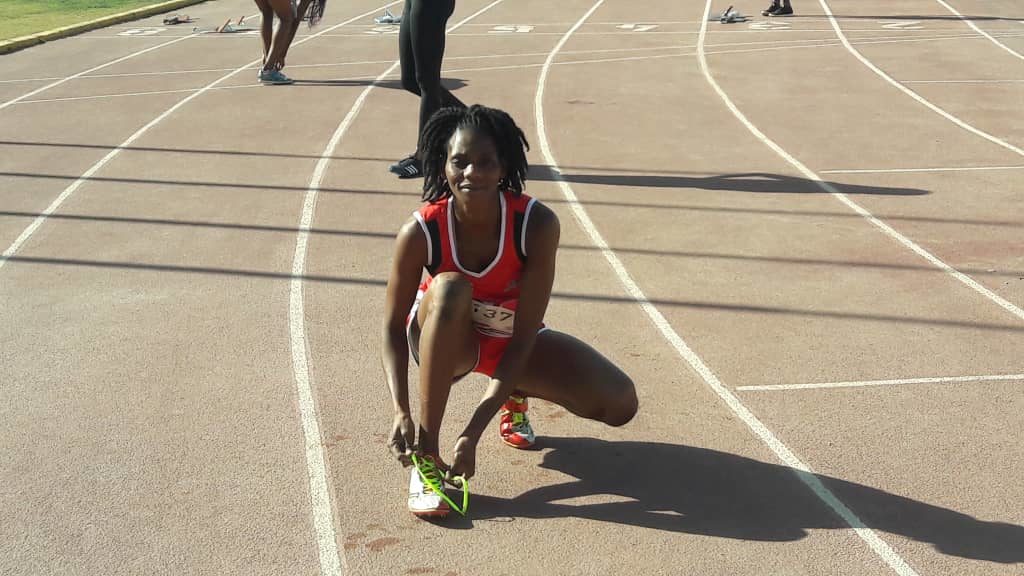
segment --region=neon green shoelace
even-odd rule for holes
[[[460,507],[453,502],[447,495],[442,484],[443,481],[435,463],[431,460],[419,457],[414,453],[412,456],[412,460],[423,483],[442,498],[450,507],[464,517],[468,509],[469,493],[468,484],[468,480],[461,476],[454,476],[449,480],[453,485],[460,484],[462,488],[462,506]]]

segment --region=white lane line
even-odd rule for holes
[[[917,173],[942,172],[994,171],[1005,170],[1015,170],[1024,169],[1024,165],[1016,166],[989,166],[967,167],[937,167],[915,168],[873,169],[820,170],[820,174],[865,174],[888,173]]]
[[[832,40],[816,39],[817,44],[807,44],[776,46],[748,49],[706,51],[705,54],[733,54],[754,52],[788,50],[797,49],[834,47],[841,46],[841,42],[837,40]],[[856,40],[853,43],[857,45],[880,44],[899,44],[923,42],[934,42],[944,40],[961,40],[976,39],[976,36],[968,36],[942,36],[904,39],[864,40],[860,41]],[[724,44],[719,44],[715,46],[720,46]]]
[[[195,98],[214,87],[221,82],[243,71],[261,61],[257,59],[242,66],[212,82],[180,101],[135,132],[92,166],[61,193],[15,240],[0,256],[0,271],[7,262],[47,219],[49,215],[58,209],[80,186],[123,150],[127,148],[150,129]],[[325,29],[318,33],[303,38],[293,45],[297,45],[313,39],[329,31],[376,13],[385,8],[401,2],[396,0],[385,5]]]
[[[198,88],[109,94],[43,99],[24,100],[17,104],[21,105],[40,103],[73,101],[110,98],[195,92]],[[554,66],[646,60],[695,56],[696,51],[659,55],[596,59],[585,59],[557,62],[553,63]],[[831,47],[842,46],[838,40],[821,43],[764,47],[745,49],[721,50],[706,51],[705,54],[732,54],[808,48]],[[678,45],[666,47],[564,51],[560,54],[615,53],[638,51],[657,51],[696,47],[696,45]],[[541,67],[542,63],[481,67],[472,67],[444,69],[444,73],[479,71],[511,70]],[[960,36],[941,36],[925,38],[875,40],[855,43],[860,44],[901,43],[930,41],[950,39],[974,39],[977,35],[962,35]],[[548,53],[519,53],[512,54],[453,57],[445,60],[467,60],[497,58],[544,56]],[[391,60],[379,61],[346,62],[321,64],[294,65],[289,68],[315,68],[334,67],[361,64],[378,64],[391,62]],[[798,42],[810,42],[807,40],[724,43],[708,46],[720,46]],[[375,76],[362,75],[331,80],[338,82],[366,80],[372,80]],[[221,90],[258,87],[259,84],[217,87],[213,90]],[[157,75],[165,73],[149,72],[134,75]],[[194,72],[211,72],[228,70],[209,69]],[[166,72],[170,74],[179,72]]]
[[[818,175],[792,156],[757,128],[737,107],[715,80],[709,71],[703,49],[703,43],[698,41],[698,59],[703,73],[706,79],[735,117],[755,136],[819,187],[859,214],[892,238],[959,281],[1014,315],[1020,320],[1024,320],[1024,310],[986,288],[969,276],[953,268],[873,215],[867,210],[850,199],[831,184],[822,180]],[[849,44],[842,36],[848,48],[870,66]],[[823,5],[825,0],[819,0]]]
[[[341,562],[337,547],[330,499],[319,431],[316,427],[316,436],[311,440],[308,422],[312,399],[305,403],[300,390],[300,402],[306,445],[306,457],[314,524],[317,535],[318,551],[322,574],[329,576],[339,576],[341,572]],[[154,126],[190,101],[217,84],[258,63],[258,59],[242,66],[182,100],[141,128],[105,156],[58,196],[22,233],[0,257],[0,270],[5,264],[45,221],[77,188],[120,152]],[[400,0],[396,0],[347,20],[301,39],[294,44],[301,44],[347,24],[378,13],[385,8],[398,4]],[[312,415],[315,425],[315,411]]]
[[[43,81],[60,80],[60,77],[41,77],[37,78],[22,78],[16,79],[0,80],[0,84],[13,83],[41,82]]]
[[[314,169],[304,201],[297,234],[290,284],[289,323],[293,369],[297,388],[309,470],[315,522],[317,528],[322,574],[329,576],[340,576],[341,570],[332,513],[322,440],[311,383],[309,367],[309,348],[306,335],[303,289],[309,238],[311,233],[319,189],[336,148],[361,109],[371,91],[400,65],[400,61],[394,61],[390,67],[378,76],[376,80],[362,91],[330,139]],[[447,32],[454,30],[503,1],[495,0],[488,5],[448,28]]]
[[[146,72],[108,74],[92,74],[81,77],[85,79],[124,78],[129,77],[154,76],[164,76],[190,74],[225,72],[234,70],[234,68],[216,68],[212,69],[203,69],[181,70]],[[259,67],[253,67],[254,70]]]
[[[917,575],[896,553],[826,487],[814,473],[759,420],[739,400],[685,342],[661,313],[648,299],[602,236],[579,201],[570,185],[559,174],[557,162],[550,148],[544,124],[543,97],[546,80],[556,54],[574,32],[605,0],[599,0],[562,38],[549,55],[542,69],[535,98],[535,118],[541,150],[546,162],[552,167],[555,178],[577,221],[608,262],[629,294],[641,307],[661,333],[683,359],[698,373],[708,385],[751,430],[773,451],[780,460],[793,469],[796,476],[847,523],[891,567],[902,576]],[[702,51],[711,1],[708,0],[701,24],[698,52]]]
[[[739,391],[774,391],[863,387],[917,384],[939,383],[943,384],[954,383],[1003,381],[1024,381],[1024,374],[1010,374],[1008,375],[993,375],[946,377],[937,377],[902,379],[856,381],[798,384],[740,386],[735,389]]]
[[[868,40],[854,40],[853,44],[906,43],[940,40],[977,39],[977,34],[948,34],[925,37],[908,38],[904,36],[873,36]],[[93,79],[213,73],[230,71],[234,68],[206,68],[199,69],[106,74],[85,74],[79,79]],[[706,45],[710,47],[745,46],[757,46],[783,44],[812,44],[816,47],[837,46],[842,44],[837,40],[818,39],[808,39],[726,42]],[[677,50],[681,48],[695,48],[697,44],[689,45],[673,44],[669,46],[561,51],[561,55],[574,54],[642,52],[648,51]],[[539,57],[547,56],[547,52],[516,52],[501,54],[488,54],[469,56],[446,56],[445,61],[502,58]],[[361,65],[389,64],[393,60],[367,60],[363,61],[336,62],[320,64],[290,64],[288,69],[308,68],[312,69]],[[903,83],[981,83],[1024,82],[1024,80],[904,80]],[[0,84],[9,83],[22,83],[60,80],[59,76],[0,80]],[[1024,33],[1000,34],[1001,37],[1024,37]],[[57,99],[29,100],[29,102],[59,101]],[[738,53],[742,51],[727,52],[709,51],[708,54],[729,53]],[[774,49],[797,48],[801,46],[782,46]]]
[[[1019,59],[1024,60],[1024,55],[1020,54],[1004,44],[1000,42],[994,37],[977,26],[969,19],[964,16],[953,7],[943,0],[935,0],[959,18],[979,34],[983,36],[1010,54]]]
[[[44,103],[81,101],[113,98],[158,95],[172,94],[191,93],[203,91],[205,88],[187,88],[183,89],[165,90],[139,92],[105,94],[44,99],[25,100],[17,104],[20,106]],[[220,90],[239,87],[244,87],[263,86],[260,84],[253,84],[251,85],[219,87],[214,88],[211,90]]]
[[[890,84],[915,100],[963,129],[968,131],[1019,155],[1024,156],[1024,150],[977,128],[952,115],[894,79],[875,65],[852,46],[836,20],[826,0],[818,0],[828,18],[838,38],[850,53],[877,75],[885,80]]]
[[[135,57],[182,41],[197,36],[194,34],[182,37],[142,50],[133,53],[61,79],[55,82],[51,83],[15,98],[0,104],[0,110],[5,108],[22,100],[30,97],[71,80],[95,71],[124,61]]]
[[[1008,79],[1004,80],[994,79],[979,79],[975,80],[900,80],[901,83],[906,84],[914,83],[921,84],[957,84],[961,83],[966,84],[981,84],[990,83],[994,84],[1011,83],[1024,83],[1024,79]]]

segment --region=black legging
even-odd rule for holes
[[[420,96],[419,124],[417,134],[419,135],[432,114],[442,107],[467,107],[441,84],[441,70],[445,44],[445,29],[447,21],[454,11],[456,0],[405,0],[400,28],[399,41],[402,85],[404,89]],[[417,135],[417,151],[419,150],[419,139]]]

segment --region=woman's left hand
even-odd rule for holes
[[[477,442],[465,436],[461,436],[456,442],[454,452],[454,457],[449,472],[451,476],[461,476],[467,479],[471,478],[475,473],[475,463]]]

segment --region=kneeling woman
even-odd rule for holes
[[[469,478],[474,474],[477,443],[487,425],[501,409],[500,436],[507,445],[524,449],[533,445],[534,435],[526,416],[527,396],[557,403],[576,415],[618,426],[629,422],[638,408],[632,380],[599,352],[574,337],[544,327],[543,318],[551,295],[560,230],[557,216],[543,204],[523,194],[527,168],[524,133],[505,112],[476,105],[466,109],[444,108],[433,116],[423,130],[424,204],[400,230],[387,287],[382,356],[395,414],[389,448],[406,465],[415,450],[428,474],[447,472]],[[491,380],[455,445],[449,466],[440,458],[439,432],[452,384],[471,372],[483,373]],[[410,481],[409,510],[418,516],[440,516],[448,513],[448,505],[422,483],[415,468]],[[411,418],[408,389],[408,351],[419,364],[420,423],[417,430]]]

